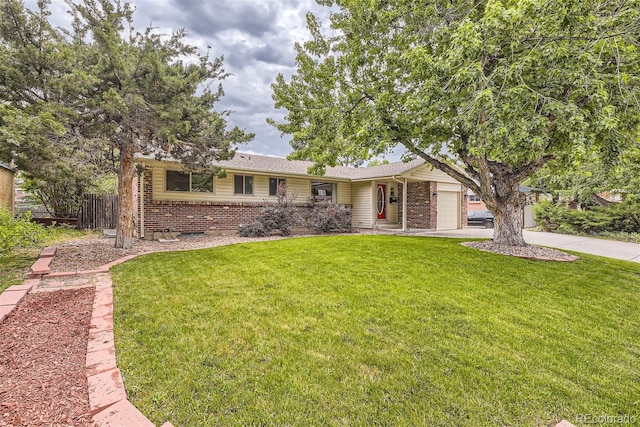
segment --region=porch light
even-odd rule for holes
[[[390,187],[390,192],[389,203],[394,204],[392,203],[397,203],[398,201],[397,197],[395,195],[394,188],[392,187]]]

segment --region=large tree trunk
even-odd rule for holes
[[[526,203],[526,196],[519,191],[519,183],[504,174],[502,176],[494,174],[487,176],[487,182],[480,184],[486,191],[482,195],[488,208],[494,214],[494,230],[493,241],[498,244],[512,246],[527,246],[522,233],[523,219],[523,209]]]
[[[503,203],[498,203],[494,210],[494,227],[493,241],[498,244],[513,246],[526,246],[523,236],[522,230],[523,212],[523,203],[514,203],[513,200],[508,200]]]
[[[133,181],[135,173],[133,150],[129,144],[123,143],[120,150],[120,166],[118,180],[119,208],[118,209],[118,220],[115,245],[116,248],[131,249],[133,242]]]

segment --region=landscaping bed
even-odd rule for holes
[[[29,294],[0,325],[0,422],[0,426],[91,426],[86,375],[84,368],[90,318],[94,291],[90,289],[78,289]]]

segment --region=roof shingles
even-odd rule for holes
[[[218,162],[214,165],[224,168],[258,172],[277,173],[292,175],[309,175],[307,171],[314,163],[309,161],[291,160],[283,158],[243,153],[237,152],[233,159]],[[401,162],[397,162],[370,167],[357,168],[341,166],[331,167],[326,167],[326,172],[324,176],[329,178],[348,179],[352,180],[401,175],[406,172],[418,167],[426,163],[421,159],[416,159],[407,163]]]

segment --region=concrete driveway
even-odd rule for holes
[[[640,263],[640,244],[599,239],[585,237],[533,231],[523,230],[523,235],[526,242],[532,244],[585,253]],[[457,230],[435,231],[420,231],[414,230],[409,232],[417,235],[447,237],[458,238],[491,238],[493,235],[493,229],[476,228],[475,227]]]

